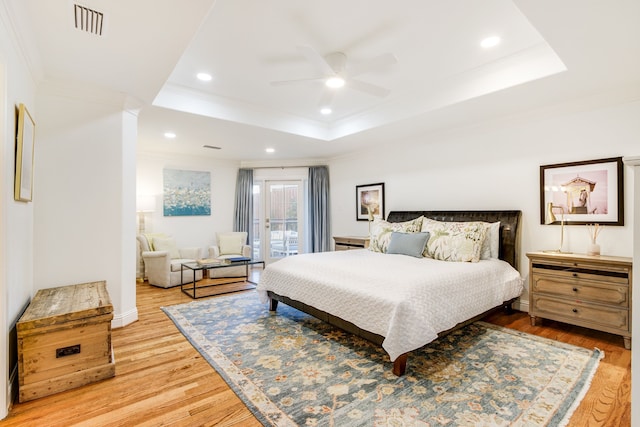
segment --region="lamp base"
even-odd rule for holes
[[[554,249],[556,250],[543,250],[543,253],[548,253],[565,254],[572,254],[572,252],[568,251],[563,251],[559,249]]]

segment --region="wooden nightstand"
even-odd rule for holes
[[[530,261],[530,308],[531,324],[535,325],[537,317],[545,318],[612,333],[622,335],[626,350],[631,348],[631,314],[630,307],[632,284],[632,259],[627,257],[593,256],[573,254],[535,252],[526,254]]]
[[[369,244],[369,237],[357,236],[334,236],[335,246],[336,251],[342,250],[359,249],[368,248]]]

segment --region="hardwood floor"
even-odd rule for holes
[[[193,301],[178,288],[162,289],[143,283],[137,283],[137,302],[139,321],[120,329],[113,330],[112,338],[116,362],[116,377],[99,382],[25,403],[15,403],[8,417],[0,423],[1,427],[18,426],[140,426],[257,426],[261,425],[220,377],[188,342],[159,307]],[[570,426],[630,426],[631,351],[623,349],[622,337],[545,320],[541,326],[530,326],[527,313],[517,312],[511,315],[497,313],[484,320],[503,326],[588,348],[597,347],[605,352],[589,391],[571,419]]]

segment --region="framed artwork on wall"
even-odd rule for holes
[[[35,124],[33,119],[25,105],[21,103],[18,108],[17,123],[16,148],[14,200],[28,202],[32,200],[33,182],[33,167],[35,134]]]
[[[211,183],[210,172],[204,171],[197,171],[170,169],[163,169],[163,212],[164,216],[206,216],[211,215]]]
[[[540,166],[540,224],[559,223],[563,220],[565,224],[571,225],[588,224],[624,225],[624,186],[622,157],[602,159]],[[550,216],[555,217],[555,221],[549,221]]]
[[[378,183],[376,184],[360,185],[356,187],[356,193],[357,221],[369,221],[375,218],[385,218],[384,193],[384,183]]]

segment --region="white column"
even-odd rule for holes
[[[632,364],[631,368],[632,372],[631,397],[631,425],[636,426],[640,425],[640,411],[636,408],[640,408],[640,339],[636,334],[640,333],[640,292],[632,292],[631,310],[632,312]],[[623,161],[627,166],[631,166],[633,170],[633,269],[632,271],[633,282],[640,281],[640,156],[633,156],[631,157],[624,157]]]

